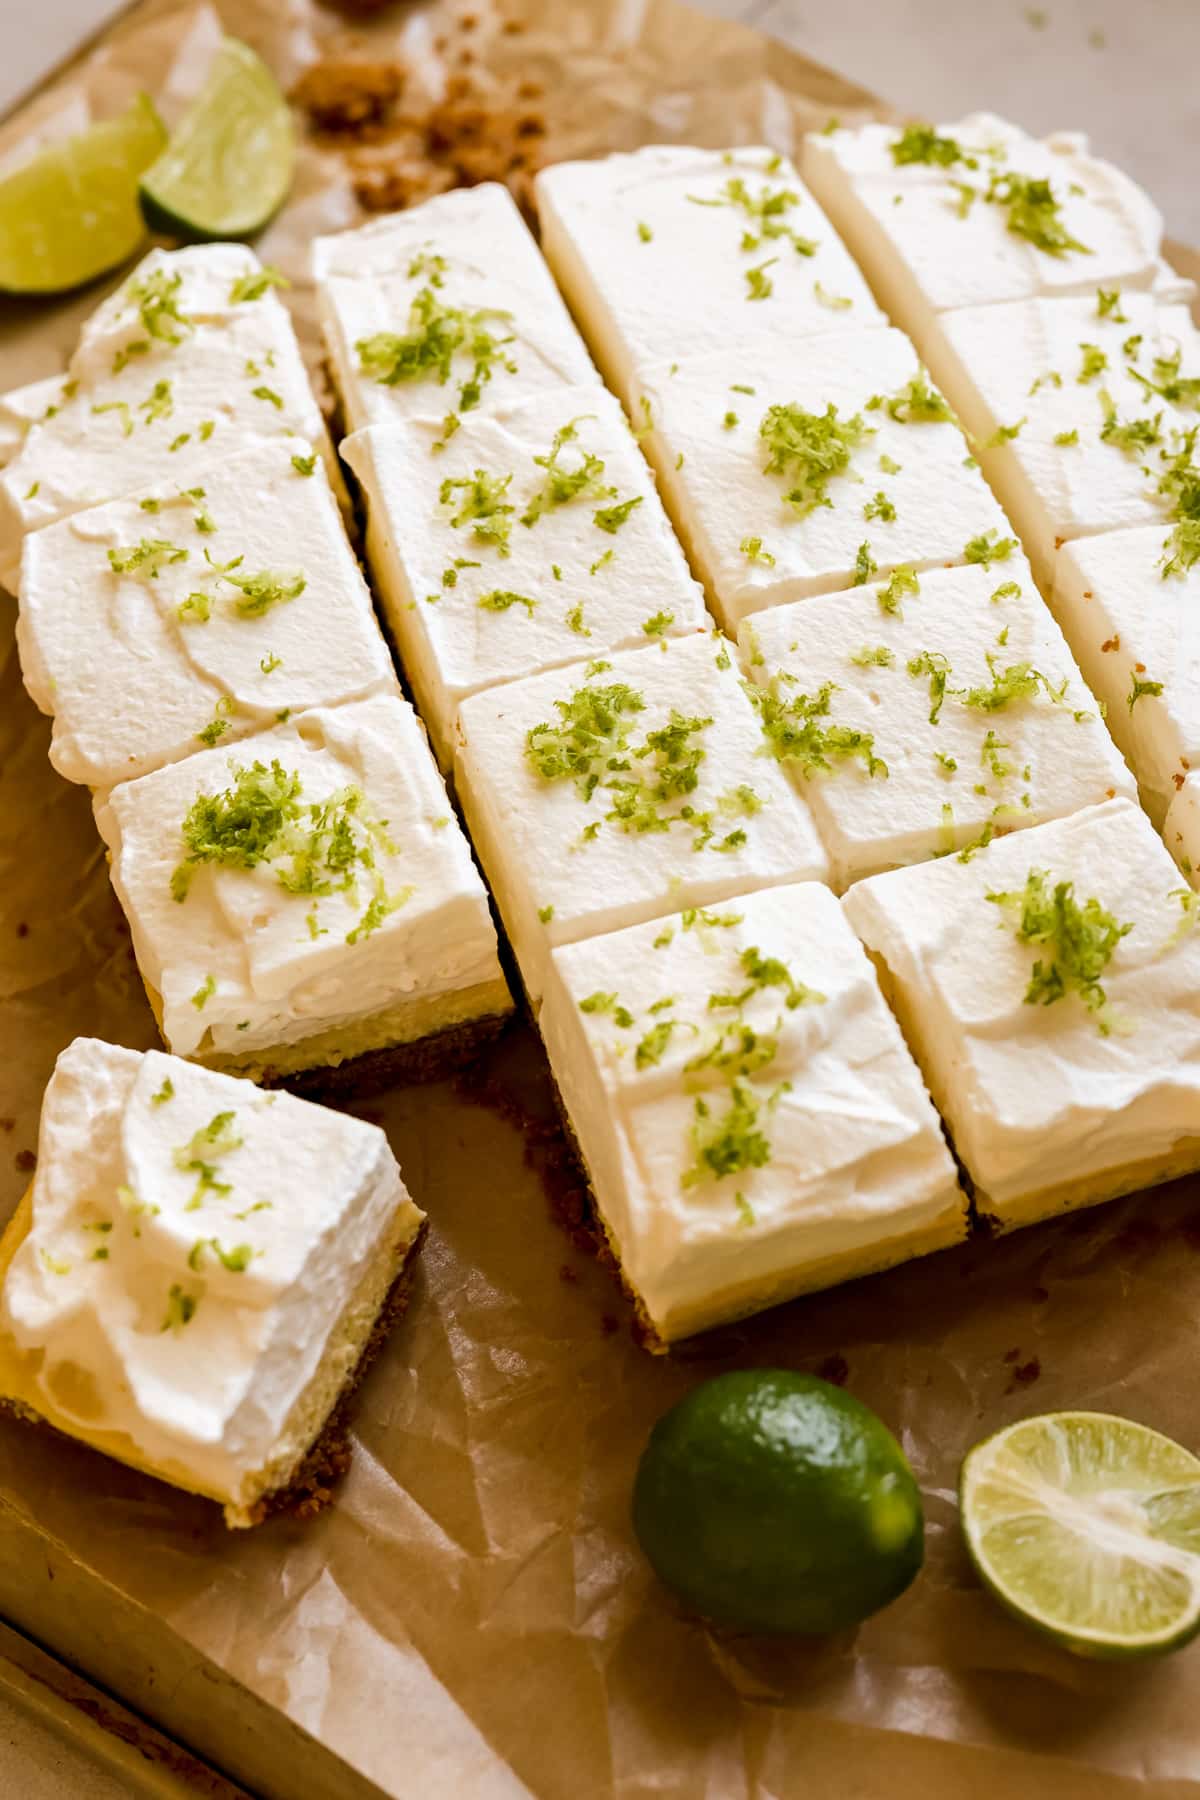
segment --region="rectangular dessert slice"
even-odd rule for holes
[[[761,689],[760,709],[768,741],[810,806],[831,857],[835,886],[972,845],[1136,790],[1020,553],[1010,549],[1003,559],[905,577],[770,610],[744,622],[739,640],[743,662]]]
[[[397,690],[391,662],[319,456],[302,439],[280,438],[239,449],[206,467],[202,479],[184,489],[167,479],[140,495],[77,512],[25,538],[17,635],[26,685],[37,705],[54,719],[51,760],[66,778],[104,789],[220,741],[227,743],[270,726],[290,713]]]
[[[678,360],[685,365],[736,344],[767,358],[798,337],[885,324],[860,272],[788,160],[768,149],[747,147],[721,151],[679,146],[649,146],[630,153],[554,165],[536,176],[535,191],[543,251],[609,383],[632,409],[640,376]]]
[[[759,887],[826,876],[827,860],[806,807],[765,748],[756,713],[743,690],[728,647],[719,639],[664,640],[660,652],[628,652],[475,694],[459,712],[456,780],[459,797],[533,1004],[540,1002],[551,947],[687,907],[709,906]]]
[[[364,1122],[152,1051],[142,1053],[79,1037],[60,1056],[43,1101],[36,1178],[0,1242],[0,1403],[144,1472],[222,1505],[227,1526],[246,1528],[292,1500],[300,1511],[314,1509],[305,1474],[328,1478],[345,1454],[335,1438],[339,1408],[405,1301],[405,1279],[424,1226],[381,1129]]]
[[[995,842],[966,863],[954,858],[885,874],[857,885],[843,901],[848,917],[869,950],[974,1189],[978,1210],[1001,1228],[1021,1226],[1200,1168],[1200,946],[1194,899],[1144,814],[1127,799],[1118,799]]]
[[[400,697],[378,696],[340,708],[316,709],[232,749],[214,748],[120,786],[96,801],[97,822],[110,851],[114,886],[130,923],[138,964],[169,1049],[200,1062],[269,1081],[308,1075],[317,1089],[437,1075],[497,1028],[512,1006],[500,968],[487,897],[414,712]]]
[[[1126,174],[1091,153],[1085,135],[1062,132],[1040,141],[994,114],[973,114],[950,126],[871,124],[807,136],[801,161],[804,177],[863,268],[879,300],[895,323],[911,332],[925,356],[931,319],[949,309],[1111,287],[1185,287],[1161,263],[1163,220],[1149,197]]]
[[[870,966],[832,893],[817,883],[742,895],[717,911],[693,910],[554,950],[540,1020],[554,1077],[589,1175],[597,1211],[621,1273],[658,1345],[955,1242],[966,1233],[966,1207],[937,1117]]]
[[[909,341],[898,331],[882,330],[790,342],[766,356],[735,347],[672,372],[664,365],[640,387],[647,432],[643,444],[656,466],[664,499],[717,615],[732,634],[746,614],[812,593],[834,591],[903,565],[922,568],[963,561],[970,541],[989,531],[1004,536],[1006,521],[969,455],[968,448],[945,400],[931,386]]]
[[[931,354],[933,371],[976,442],[985,473],[1021,536],[1039,581],[1050,588],[1055,550],[1062,540],[1172,519],[1180,497],[1181,465],[1193,461],[1191,432],[1200,388],[1200,336],[1183,306],[1163,304],[1150,295],[1095,289],[1088,295],[967,309],[944,316]]]
[[[1108,727],[1138,779],[1142,800],[1153,821],[1160,827],[1169,805],[1191,768],[1200,769],[1200,565],[1190,563],[1160,526],[1080,538],[1063,546],[1055,560],[1054,591],[1056,613],[1092,690],[1105,704]]]
[[[474,409],[510,405],[542,390],[598,383],[596,373],[532,238],[506,188],[486,183],[442,195],[404,212],[387,215],[357,229],[313,241],[313,268],[323,332],[348,431],[440,411],[450,432],[455,420]]]
[[[368,496],[368,553],[391,630],[443,766],[451,761],[456,707],[471,692],[538,671],[708,627],[703,598],[663,512],[652,477],[615,399],[598,386],[544,391],[511,408],[468,416],[440,452],[441,420],[429,417],[367,428],[345,441],[342,451]]]
[[[253,254],[239,245],[209,245],[172,252],[153,251],[85,327],[59,396],[29,429],[21,447],[0,474],[0,581],[14,585],[24,533],[86,507],[144,490],[168,478],[184,489],[203,479],[201,471],[250,443],[292,434],[318,447],[337,478],[323,420],[308,381],[289,317]]]

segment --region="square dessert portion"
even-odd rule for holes
[[[804,141],[803,175],[868,276],[876,295],[895,322],[911,332],[924,353],[933,316],[957,307],[1092,290],[1097,284],[1186,289],[1161,263],[1163,220],[1150,198],[1125,173],[1090,153],[1086,136],[1063,132],[1041,141],[992,114],[974,114],[950,126],[873,124],[810,135]]]
[[[1105,704],[1108,727],[1137,776],[1143,801],[1153,821],[1160,826],[1169,805],[1192,768],[1200,769],[1200,568],[1161,526],[1081,538],[1064,546],[1057,555],[1054,582],[1055,610],[1091,688]]]
[[[557,949],[550,959],[540,1022],[554,1076],[589,1176],[598,1215],[623,1278],[658,1345],[952,1243],[966,1234],[966,1208],[933,1106],[863,953],[832,894],[817,883],[744,895],[715,909],[697,908]]]
[[[339,708],[316,709],[232,749],[211,749],[123,785],[97,800],[97,821],[111,854],[113,883],[130,923],[139,968],[169,1049],[200,1062],[266,1080],[306,1078],[318,1091],[438,1075],[497,1029],[511,1008],[486,894],[415,715],[401,698],[380,696]]]
[[[245,247],[221,244],[152,252],[84,327],[64,382],[0,475],[0,580],[14,587],[24,534],[75,511],[172,481],[185,489],[203,480],[202,471],[255,441],[295,435],[318,447],[336,484],[336,465],[287,312],[273,290],[274,278]]]
[[[60,1055],[43,1102],[36,1178],[0,1241],[0,1404],[160,1479],[223,1505],[226,1525],[243,1528],[284,1507],[310,1512],[345,1458],[337,1413],[405,1302],[405,1279],[424,1226],[382,1131],[365,1122],[151,1051],[144,1054],[81,1037]]]
[[[545,669],[707,628],[703,598],[663,511],[651,473],[614,398],[598,386],[544,391],[516,406],[469,415],[440,451],[441,419],[428,417],[361,430],[346,441],[342,450],[368,496],[368,552],[391,631],[442,763],[450,763],[457,706],[471,692]]]
[[[495,182],[459,189],[342,234],[315,239],[312,260],[323,332],[348,429],[441,412],[447,436],[466,413],[514,404],[544,389],[598,383],[596,372],[533,239],[507,189]]]
[[[1091,294],[962,310],[942,318],[930,365],[978,446],[983,467],[1026,546],[1039,581],[1048,589],[1054,578],[1054,553],[1062,541],[1118,528],[1173,521],[1192,456],[1196,398],[1200,390],[1200,336],[1184,306],[1164,304],[1151,295],[1102,289]]]
[[[761,689],[759,705],[769,743],[813,811],[839,888],[872,874],[988,842],[992,838],[1136,790],[1055,623],[1038,595],[1027,564],[1010,539],[980,546],[988,561],[901,577],[759,613],[741,626],[742,662]]]
[[[717,615],[731,634],[748,614],[813,593],[837,590],[905,565],[920,569],[963,561],[981,532],[1004,536],[1008,524],[970,457],[969,449],[944,399],[931,385],[909,341],[899,331],[881,330],[788,342],[766,357],[734,346],[713,357],[659,370],[640,387],[649,431],[644,442],[658,472],[664,499]]]
[[[485,868],[533,1006],[540,1002],[551,947],[690,906],[708,906],[759,887],[827,876],[827,859],[806,807],[766,749],[754,708],[742,688],[729,648],[721,639],[664,640],[660,652],[628,652],[480,693],[465,701],[459,713],[456,783],[472,838]]]
[[[798,337],[886,323],[852,258],[786,158],[761,146],[719,151],[672,145],[650,147],[588,161],[564,162],[541,171],[534,182],[542,248],[610,384],[632,409],[639,376],[677,360],[686,364],[737,343],[767,358]]]
[[[1118,799],[995,842],[965,864],[956,858],[893,872],[856,885],[842,904],[871,955],[971,1182],[979,1211],[1001,1228],[1021,1226],[1200,1168],[1200,941],[1195,900],[1144,814],[1128,800]]]
[[[318,454],[303,440],[284,438],[244,448],[213,464],[186,490],[167,480],[139,496],[84,510],[25,538],[17,635],[25,683],[37,705],[54,719],[51,761],[67,778],[104,789],[220,742],[232,742],[307,708],[397,691],[392,664]]]

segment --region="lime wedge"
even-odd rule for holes
[[[1180,1647],[1200,1630],[1200,1460],[1172,1440],[1139,1424],[1100,1412],[1061,1412],[1023,1420],[979,1444],[965,1457],[960,1478],[961,1517],[968,1550],[983,1583],[1017,1616],[1075,1654],[1099,1658],[1135,1658]]]
[[[262,228],[282,204],[291,183],[295,149],[293,125],[287,104],[270,71],[250,48],[234,38],[225,38],[217,52],[203,89],[156,162],[143,176],[140,189],[143,212],[152,229],[194,241],[247,237]]]
[[[161,151],[167,135],[150,101],[140,95],[122,115],[45,149],[0,181],[0,290],[16,294],[52,294],[76,287],[120,264],[135,252],[146,234],[138,203],[137,178]]]

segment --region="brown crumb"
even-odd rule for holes
[[[0,1119],[0,1129],[7,1133],[11,1133],[15,1128],[16,1122],[14,1117],[7,1116]]]
[[[838,1387],[844,1386],[849,1376],[849,1364],[841,1353],[830,1353],[818,1366],[816,1372],[820,1378]]]
[[[404,85],[404,69],[395,61],[330,58],[315,64],[305,72],[292,91],[291,99],[317,130],[334,134],[361,134],[365,128],[381,125],[388,120]]]
[[[372,213],[398,211],[416,205],[453,185],[453,178],[449,173],[432,167],[422,158],[410,155],[399,155],[391,158],[359,159],[351,164],[351,177],[355,198],[364,210]]]
[[[1066,541],[1063,537],[1056,536],[1055,541],[1055,548],[1060,549]]]
[[[519,84],[516,92],[519,99],[532,99],[541,98],[544,94],[544,85],[537,81],[526,79]]]
[[[1003,1355],[1002,1360],[1005,1364],[1011,1364],[1017,1362],[1020,1356],[1020,1352],[1019,1347],[1009,1348]]]
[[[468,12],[461,15],[458,22],[461,29],[465,32],[473,31],[478,25],[479,21],[477,15]]]
[[[321,0],[322,6],[329,10],[335,11],[352,18],[369,18],[393,4],[393,0]]]
[[[1012,1373],[1012,1384],[1009,1391],[1013,1391],[1014,1386],[1030,1386],[1039,1379],[1041,1372],[1040,1360],[1035,1356],[1024,1363],[1014,1367]]]
[[[18,939],[24,939],[29,935],[30,927],[26,921],[19,921],[16,926],[16,935]]]
[[[525,29],[524,23],[519,20],[510,18],[503,21],[502,30],[506,35],[517,35],[523,33]]]
[[[1177,790],[1181,790],[1185,783],[1186,778],[1183,773],[1175,773],[1172,777],[1173,782]]]
[[[1120,639],[1119,634],[1115,634],[1101,644],[1101,652],[1110,652],[1120,649]]]
[[[28,1149],[21,1149],[16,1155],[14,1160],[16,1169],[23,1173],[33,1172],[37,1165],[37,1157],[35,1151]]]

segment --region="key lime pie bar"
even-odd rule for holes
[[[62,1054],[45,1093],[36,1178],[0,1242],[0,1404],[149,1474],[222,1505],[227,1526],[247,1527],[290,1502],[308,1511],[339,1461],[334,1435],[339,1407],[404,1304],[405,1277],[424,1228],[382,1131],[373,1125],[170,1058],[79,1037]]]
[[[1179,1176],[1200,1167],[1200,946],[1196,901],[1145,816],[1129,800],[1119,799],[997,841],[967,862],[954,857],[879,876],[854,887],[842,904],[871,954],[971,1182],[979,1212],[1003,1227],[1018,1226]]]
[[[1179,516],[1200,392],[1200,337],[1184,306],[1163,304],[1150,294],[1093,288],[1089,295],[968,309],[944,316],[931,366],[979,447],[983,468],[1029,551],[1037,578],[1049,589],[1055,580],[1054,553],[1063,541],[1117,528],[1171,521]]]
[[[993,836],[1074,812],[1119,793],[1134,797],[1134,785],[1013,540],[980,538],[966,567],[913,574],[769,610],[743,623],[740,653],[761,692],[759,704],[769,743],[807,801],[832,859],[834,882],[840,888],[871,874],[989,841]]]
[[[152,252],[85,327],[61,389],[0,476],[0,578],[11,587],[16,578],[23,535],[71,512],[172,481],[184,489],[203,481],[203,470],[252,442],[294,434],[317,446],[335,471],[322,417],[313,396],[286,309],[272,290],[273,276],[242,246],[210,245],[173,252]]]
[[[293,711],[397,690],[392,666],[318,453],[303,440],[281,438],[238,450],[206,467],[202,479],[183,489],[168,479],[137,497],[78,512],[27,537],[23,554],[18,642],[26,685],[37,704],[55,719],[50,759],[65,777],[104,789],[220,741],[225,743],[268,727]]]
[[[613,396],[596,386],[544,391],[511,408],[469,415],[441,449],[442,420],[432,417],[367,428],[345,441],[342,451],[368,497],[368,548],[387,617],[414,692],[444,765],[451,760],[457,706],[469,693],[541,670],[707,628],[705,605],[659,502],[652,478]]]
[[[806,806],[765,748],[756,716],[723,639],[693,637],[530,678],[474,695],[460,708],[456,787],[533,1004],[539,1003],[551,947],[690,906],[710,906],[758,887],[827,876],[827,861]]]
[[[1055,580],[1055,609],[1091,688],[1105,704],[1108,727],[1137,776],[1143,805],[1157,825],[1192,769],[1200,769],[1200,546],[1184,528],[1164,535],[1162,525],[1077,539],[1058,553]]]
[[[931,385],[908,340],[897,330],[876,330],[795,341],[765,356],[734,349],[702,362],[687,362],[674,375],[664,368],[641,386],[649,432],[644,445],[655,464],[668,508],[720,620],[731,633],[750,612],[812,593],[836,590],[904,566],[922,568],[963,561],[967,544],[983,532],[1003,536],[1007,523],[973,463],[949,406]]]
[[[540,172],[535,184],[542,248],[607,379],[632,412],[638,403],[639,379],[679,361],[684,367],[737,344],[758,360],[768,362],[797,338],[886,323],[850,256],[786,159],[762,147],[720,151],[678,146],[653,146],[592,161],[561,163]]]
[[[1176,296],[1187,287],[1161,261],[1163,219],[1147,195],[1123,172],[1091,154],[1085,137],[1069,132],[1039,140],[992,114],[977,114],[943,127],[918,122],[904,127],[878,123],[807,136],[802,161],[804,177],[858,261],[893,321],[910,332],[928,361],[934,316],[958,307],[1094,291],[1097,285],[1159,290]]]
[[[935,1112],[863,953],[831,892],[816,883],[770,889],[556,949],[550,960],[540,1022],[554,1075],[588,1172],[599,1216],[620,1270],[659,1346],[815,1289],[951,1244],[966,1234],[966,1208]]]
[[[314,240],[313,266],[323,331],[348,430],[439,412],[449,435],[465,413],[513,404],[543,390],[598,383],[596,373],[531,236],[506,188],[487,183],[442,195],[408,211],[386,216],[356,230]]]
[[[398,697],[377,696],[342,708],[316,709],[232,749],[214,748],[120,786],[96,802],[97,821],[111,853],[113,883],[131,926],[139,967],[169,1049],[212,1066],[270,1081],[307,1076],[318,1090],[437,1075],[499,1028],[510,1008],[486,895],[412,708]]]

